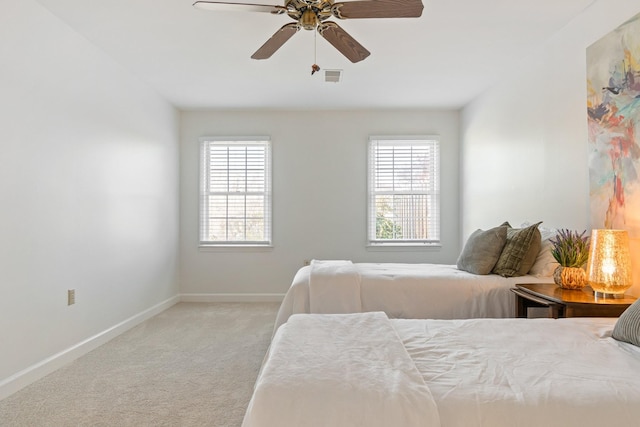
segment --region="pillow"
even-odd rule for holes
[[[457,261],[457,268],[474,274],[485,275],[491,272],[501,254],[507,238],[507,226],[500,226],[484,231],[479,229],[472,233],[468,239]]]
[[[541,248],[541,234],[539,230],[535,227],[533,235],[529,248],[523,257],[517,276],[523,276],[528,274],[536,260]],[[509,235],[509,229],[508,232]]]
[[[612,335],[613,338],[619,341],[627,342],[640,347],[640,298],[630,306],[621,314],[614,327]]]
[[[540,277],[551,277],[559,264],[552,255],[551,251],[553,246],[550,239],[555,237],[558,230],[539,227],[541,234],[541,245],[540,250],[533,265],[528,274]]]
[[[528,272],[535,260],[533,255],[529,253],[531,249],[532,244],[538,247],[534,249],[536,255],[539,251],[540,247],[541,235],[538,226],[541,222],[532,225],[524,228],[518,229],[511,228],[510,223],[506,222],[501,225],[507,227],[507,240],[498,260],[492,271],[494,273],[506,277],[510,277],[522,275],[520,272],[526,256],[526,263],[524,267]]]

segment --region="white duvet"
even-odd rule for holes
[[[496,275],[476,275],[460,270],[454,265],[432,264],[372,263],[350,263],[350,261],[336,261],[336,267],[347,269],[344,263],[352,264],[352,271],[359,276],[359,297],[352,284],[342,292],[337,291],[338,286],[334,285],[331,290],[322,294],[322,309],[314,312],[333,313],[384,311],[390,318],[445,319],[494,318],[515,317],[515,296],[509,289],[520,283],[554,282],[551,277],[526,276],[507,278]],[[297,272],[290,287],[283,300],[276,319],[274,331],[294,313],[312,313],[320,287],[309,284],[313,282],[312,271],[315,266],[305,266]],[[323,283],[330,283],[329,260],[322,263]],[[345,281],[341,274],[336,274],[337,281]],[[360,309],[345,310],[344,307],[359,307]]]
[[[244,427],[299,426],[365,427],[388,426],[462,426],[513,427],[564,426],[588,427],[640,425],[640,349],[610,338],[616,318],[422,320],[386,319],[381,312],[345,315],[296,315],[276,333],[245,418]]]
[[[439,426],[437,407],[429,390],[384,313],[366,313],[357,315],[296,315],[277,332],[258,379],[242,427],[328,427],[351,426],[384,427],[395,426],[412,427]],[[316,316],[323,317],[319,323]]]
[[[392,320],[393,324],[435,399],[443,427],[471,427],[475,426],[512,427],[560,426],[565,427],[625,426],[640,425],[640,349],[629,344],[616,341],[610,336],[617,318],[571,318],[567,319],[520,319],[422,320]]]
[[[309,313],[335,314],[361,312],[362,308],[361,297],[361,276],[351,261],[341,260],[312,260],[310,267],[311,271],[308,284],[309,296]]]

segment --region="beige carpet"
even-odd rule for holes
[[[278,303],[180,303],[112,340],[106,344],[0,402],[0,426],[222,426],[229,427],[240,426],[261,363],[269,343],[278,307]]]

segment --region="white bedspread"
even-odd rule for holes
[[[360,278],[360,311],[352,302],[348,303],[353,312],[384,311],[390,318],[447,319],[492,318],[515,317],[515,298],[510,289],[518,283],[554,282],[552,277],[544,277],[526,276],[507,278],[496,275],[476,275],[460,270],[454,265],[430,264],[374,263],[356,263],[351,265]],[[297,313],[311,313],[317,290],[312,293],[310,287],[312,266],[305,266],[297,272],[290,287],[285,296],[276,319],[274,330],[287,321],[290,315]],[[330,298],[324,294],[323,308],[324,312],[347,312],[344,306],[329,307],[331,303],[338,304],[347,304],[339,298]],[[347,298],[352,298],[355,293],[351,293]]]
[[[631,426],[640,424],[640,348],[611,339],[611,334],[616,318],[427,320],[392,319],[388,321],[402,342],[400,349],[396,336],[376,313],[344,315],[296,315],[277,332],[248,410],[244,427],[298,426],[347,426],[352,427],[434,425],[445,427],[528,427],[553,426],[572,427]],[[423,381],[415,380],[414,365]]]
[[[309,281],[309,313],[333,314],[362,312],[361,297],[360,276],[351,261],[343,260],[312,260]]]
[[[640,425],[640,349],[610,338],[616,318],[572,318],[568,319],[510,319],[442,320],[392,320],[394,325],[437,402],[442,426],[447,427],[489,426],[494,427],[537,427],[542,426],[583,427]]]
[[[315,426],[348,427],[354,426],[379,427],[399,426],[408,427],[422,427],[439,426],[438,412],[430,392],[384,313],[365,313],[340,315],[295,315],[276,333],[258,380],[243,423],[243,427],[311,427]]]

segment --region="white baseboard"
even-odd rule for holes
[[[34,382],[53,372],[63,366],[84,355],[135,326],[167,309],[177,303],[181,300],[180,296],[176,295],[146,310],[123,321],[116,325],[46,359],[19,372],[1,381],[0,382],[0,400],[5,398]]]
[[[230,293],[220,294],[186,293],[180,294],[180,301],[185,302],[282,302],[285,294],[234,294]]]

